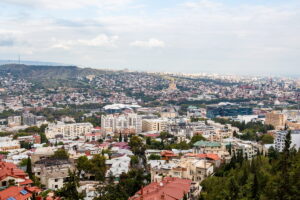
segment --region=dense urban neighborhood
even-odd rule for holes
[[[253,200],[295,200],[300,198],[300,80],[295,78],[275,77],[258,77],[209,74],[155,73],[121,70],[117,71],[97,70],[72,66],[43,66],[8,64],[0,67],[0,200],[136,200],[234,200],[238,199]]]

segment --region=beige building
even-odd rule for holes
[[[177,112],[160,112],[160,116],[163,118],[173,118],[177,117],[178,113],[177,115]]]
[[[213,174],[214,170],[213,164],[203,159],[199,159],[191,157],[183,157],[179,160],[173,160],[168,163],[160,165],[158,165],[155,167],[151,168],[151,181],[153,182],[160,181],[164,176],[181,178],[199,182],[203,181],[204,179],[212,174]]]
[[[265,124],[269,125],[273,125],[275,129],[279,129],[284,127],[287,119],[285,115],[284,114],[280,112],[273,111],[268,113],[267,112],[265,120]]]
[[[8,125],[9,127],[20,126],[22,122],[22,120],[21,116],[11,116],[7,118]]]
[[[83,136],[87,133],[89,133],[92,131],[93,125],[90,123],[75,123],[67,124],[60,122],[56,123],[58,124],[53,123],[49,124],[45,131],[47,138],[55,138],[56,135],[61,135],[64,137],[76,137]]]
[[[73,171],[74,170],[74,166],[67,160],[55,159],[44,159],[39,161],[38,161],[34,164],[33,171],[34,174],[47,189],[57,190],[64,186],[63,185],[63,184],[68,181],[69,174],[69,170]]]
[[[168,129],[168,120],[160,119],[144,119],[142,122],[142,130],[143,132],[154,131],[160,132],[163,131],[167,131]]]

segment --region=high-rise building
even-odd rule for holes
[[[129,113],[127,114],[118,114],[112,115],[114,114],[106,115],[107,116],[103,115],[101,117],[101,128],[107,132],[120,133],[140,133],[142,130],[142,120],[141,116],[140,116],[135,113]]]

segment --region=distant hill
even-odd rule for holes
[[[44,86],[58,86],[62,85],[75,86],[78,84],[78,77],[84,77],[88,75],[95,75],[105,73],[108,71],[88,68],[81,68],[74,66],[58,66],[36,65],[12,64],[6,64],[4,65],[0,65],[0,75],[4,76],[8,74],[8,73],[15,77],[25,79],[33,82],[42,84]]]
[[[23,60],[22,60],[21,59],[20,64],[29,65],[39,65],[56,66],[66,66],[68,65],[60,63],[52,62],[37,61]],[[19,61],[17,60],[0,60],[0,65],[9,64],[19,64]]]

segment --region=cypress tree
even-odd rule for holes
[[[26,172],[31,180],[33,180],[34,176],[33,178],[32,167],[31,159],[28,155],[27,163]]]

